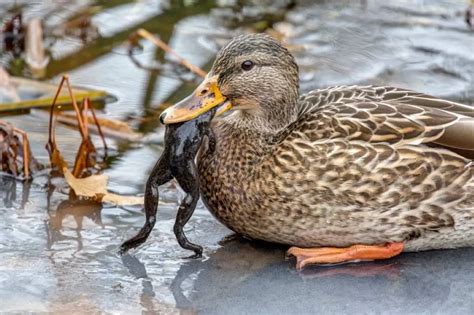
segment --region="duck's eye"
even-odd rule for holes
[[[248,60],[244,61],[241,65],[241,67],[244,71],[248,71],[250,70],[254,67],[254,63],[252,61]]]

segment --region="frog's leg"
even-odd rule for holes
[[[194,212],[197,202],[199,199],[199,177],[193,160],[189,160],[186,165],[179,169],[179,174],[175,174],[175,177],[179,184],[186,194],[179,207],[174,227],[174,232],[179,244],[183,248],[195,251],[195,254],[189,258],[198,258],[202,256],[202,247],[189,241],[188,240],[183,230],[184,227]]]
[[[287,252],[288,255],[295,256],[297,261],[296,266],[298,270],[302,269],[306,264],[327,264],[357,261],[372,260],[387,259],[395,256],[399,254],[404,250],[404,243],[388,243],[384,245],[355,245],[345,248],[328,247],[312,248],[305,248],[291,247]]]
[[[155,165],[147,181],[145,192],[145,201],[144,205],[145,209],[146,217],[145,223],[137,235],[126,241],[121,245],[119,253],[122,255],[126,253],[130,249],[138,246],[145,242],[154,227],[156,220],[156,215],[159,199],[159,194],[158,187],[169,181],[173,178],[169,166],[169,162],[167,158],[167,154],[163,153],[162,157]]]

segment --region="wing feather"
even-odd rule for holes
[[[341,86],[322,90],[313,91],[301,97],[299,104],[299,118],[292,127],[298,129],[303,128],[311,141],[322,141],[328,138],[343,138],[366,141],[374,143],[382,142],[397,146],[409,144],[437,144],[448,148],[474,152],[474,109],[469,106],[441,99],[428,95],[394,87],[350,86]],[[317,120],[318,124],[306,123]],[[302,121],[307,126],[302,128]]]

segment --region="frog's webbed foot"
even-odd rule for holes
[[[183,228],[184,225],[181,225],[177,220],[177,224],[176,222],[174,228],[175,235],[180,246],[185,249],[194,251],[196,253],[192,255],[184,258],[198,258],[202,257],[203,247],[199,245],[193,243],[188,240],[184,233]]]
[[[179,169],[179,174],[175,174],[175,177],[181,187],[186,193],[186,195],[179,206],[173,230],[178,242],[182,248],[195,251],[195,257],[201,257],[203,249],[202,247],[189,241],[184,232],[184,227],[191,217],[195,209],[197,202],[199,199],[199,180],[195,165],[193,160],[189,160],[187,164]]]
[[[128,250],[135,248],[144,243],[149,236],[156,222],[156,216],[159,199],[159,192],[158,187],[163,184],[171,180],[172,176],[168,166],[168,162],[166,158],[167,154],[164,154],[155,165],[148,179],[145,190],[145,203],[144,205],[146,217],[145,223],[139,232],[133,237],[123,243],[120,247],[119,254],[122,255],[126,254]]]
[[[197,244],[190,243],[188,244],[194,247],[192,248],[187,248],[185,249],[193,250],[195,253],[191,255],[183,257],[183,259],[197,259],[202,257],[202,254],[203,250],[202,246],[197,245]]]
[[[144,225],[141,229],[138,234],[124,242],[120,247],[118,254],[122,256],[126,254],[130,249],[133,249],[137,247],[145,242],[149,236],[155,224],[156,220],[154,216],[150,217],[147,217],[146,221]]]
[[[120,256],[124,256],[130,249],[133,249],[137,247],[145,242],[147,238],[147,236],[140,238],[142,239],[137,239],[137,236],[134,237],[128,240],[121,244],[120,248],[118,252],[118,253]]]

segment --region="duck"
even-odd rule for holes
[[[228,228],[245,237],[290,246],[286,254],[296,257],[296,267],[300,269],[309,264],[327,264],[391,258],[403,252],[409,252],[474,246],[474,109],[469,106],[403,88],[388,86],[336,86],[300,94],[298,65],[290,52],[277,40],[265,34],[248,34],[235,37],[219,51],[211,69],[202,83],[186,98],[165,110],[159,118],[164,125],[190,120],[217,106],[222,114],[212,128],[216,140],[211,151],[204,142],[197,159],[202,201],[213,216]]]

